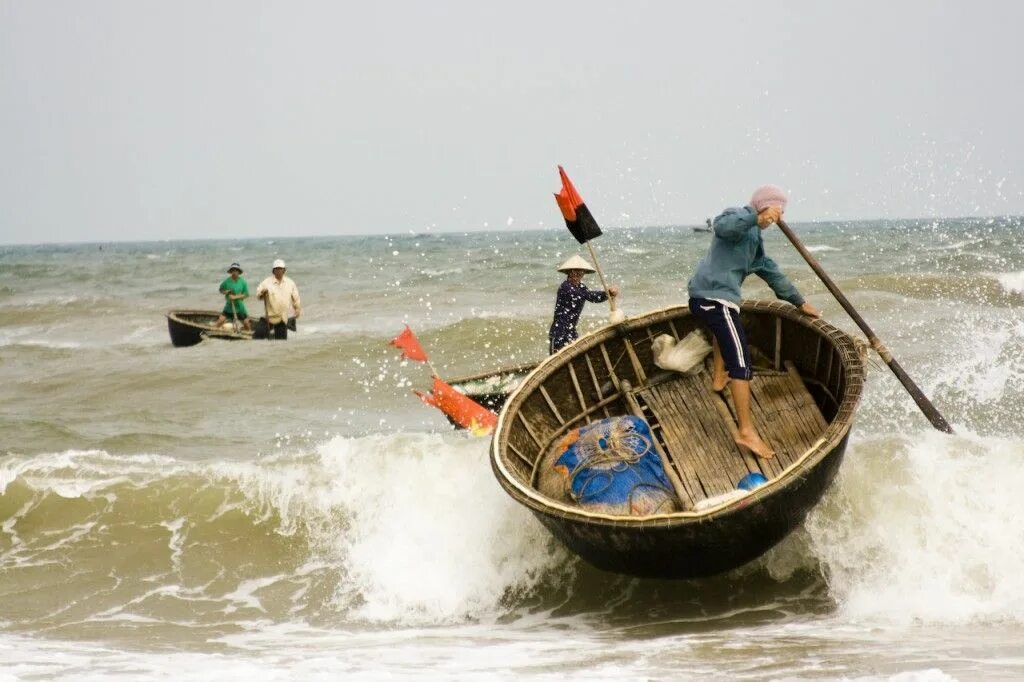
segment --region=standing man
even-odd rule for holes
[[[566,274],[566,279],[562,283],[557,292],[552,325],[549,330],[549,352],[553,354],[579,337],[576,327],[585,302],[605,302],[609,295],[613,297],[618,296],[618,288],[610,285],[607,292],[589,289],[581,282],[585,274],[595,272],[595,268],[580,256],[574,255],[559,267],[558,271]]]
[[[228,319],[241,321],[246,330],[252,330],[245,305],[244,300],[249,294],[247,283],[241,276],[244,272],[238,262],[233,262],[228,269],[229,277],[224,280],[219,287],[219,291],[225,298],[225,304],[222,312],[214,324],[217,328]]]
[[[727,209],[714,220],[712,242],[706,256],[698,263],[696,271],[688,283],[689,307],[692,314],[709,326],[714,336],[713,349],[714,373],[711,385],[715,391],[722,391],[728,383],[736,407],[737,417],[736,443],[748,448],[756,455],[763,458],[774,457],[774,452],[762,439],[753,425],[750,406],[750,381],[753,375],[751,356],[744,329],[740,320],[740,287],[749,274],[756,274],[766,282],[778,298],[789,302],[811,317],[820,317],[820,312],[807,302],[774,261],[765,254],[761,232],[769,227],[782,217],[787,201],[784,190],[772,184],[756,189],[748,206]]]
[[[289,309],[294,311],[292,317],[297,319],[301,313],[301,305],[298,290],[293,280],[285,275],[286,267],[284,260],[278,259],[273,262],[272,275],[261,282],[257,289],[256,296],[264,301],[266,312],[267,321],[273,332],[273,338],[280,340],[287,340]]]

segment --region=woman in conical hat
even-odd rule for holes
[[[554,353],[578,338],[576,326],[584,306],[585,302],[605,302],[609,295],[613,297],[618,296],[618,287],[610,286],[607,292],[589,290],[582,282],[583,275],[597,271],[590,263],[578,255],[574,255],[558,267],[558,271],[566,274],[566,278],[559,287],[556,298],[553,321],[549,331],[549,353]]]

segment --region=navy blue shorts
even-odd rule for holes
[[[710,328],[717,342],[725,362],[726,369],[730,378],[749,381],[753,375],[750,351],[745,332],[740,320],[739,312],[719,302],[701,298],[690,298],[689,303],[690,311]]]

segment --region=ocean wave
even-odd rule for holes
[[[1017,541],[1020,509],[1019,492],[1024,486],[1023,448],[1018,440],[962,432],[953,437],[930,430],[899,437],[871,437],[853,443],[840,474],[837,489],[806,523],[810,546],[825,568],[831,593],[845,616],[857,621],[912,623],[1024,622],[1024,581],[1018,567],[1024,563],[1024,545]]]
[[[826,245],[807,245],[807,250],[812,253],[819,252],[826,252],[841,251],[841,249],[839,248]]]
[[[1017,272],[997,274],[996,276],[1001,286],[1008,292],[1018,294],[1024,294],[1024,271],[1017,271]]]
[[[234,612],[239,619],[268,618],[287,621],[296,612],[350,620],[412,624],[455,622],[498,616],[564,566],[567,558],[529,513],[513,504],[494,483],[486,458],[487,440],[456,435],[393,434],[355,438],[334,437],[308,452],[265,457],[256,462],[191,462],[155,455],[116,456],[99,449],[0,459],[0,547],[0,576],[17,566],[22,581],[47,580],[54,562],[67,568],[66,585],[20,617],[52,615],[58,603],[73,602],[89,593],[94,615],[125,617],[163,613],[156,596],[127,601],[115,590],[93,594],[96,578],[117,570],[125,586],[187,585],[175,598],[195,605],[199,626],[204,612]],[[112,550],[117,546],[147,548],[135,559]]]
[[[18,617],[52,619],[55,606],[89,596],[93,617],[122,621],[137,617],[170,618],[178,609],[163,610],[161,586],[174,586],[174,601],[191,604],[195,627],[215,630],[227,612],[235,622],[318,620],[415,626],[487,621],[531,608],[604,615],[627,624],[645,622],[652,613],[669,608],[675,617],[724,618],[820,593],[853,619],[886,622],[988,622],[1021,619],[1024,585],[1017,568],[1024,559],[1024,548],[1016,542],[1017,490],[1024,486],[1021,445],[1015,440],[964,434],[952,438],[926,433],[903,437],[870,437],[853,442],[837,485],[799,531],[760,560],[731,573],[699,582],[639,581],[595,571],[568,554],[526,511],[506,496],[494,482],[487,460],[487,441],[456,434],[392,433],[355,438],[333,437],[305,451],[283,452],[251,462],[192,462],[154,454],[119,456],[96,450],[0,458],[0,576],[18,567],[21,584],[51,580],[55,564],[68,570],[64,586]],[[97,579],[116,569],[122,589],[94,593]],[[146,548],[138,555],[112,551],[118,547]]]
[[[436,277],[462,273],[463,269],[460,267],[453,267],[451,268],[424,268],[420,270],[420,274],[430,277]]]
[[[53,350],[73,350],[83,348],[84,344],[78,341],[53,339],[48,331],[38,327],[25,328],[9,330],[0,333],[0,347],[10,347],[39,348]]]
[[[934,245],[928,246],[922,249],[924,251],[945,251],[949,250],[956,251],[960,250],[967,246],[973,245],[979,243],[981,239],[973,239],[971,240],[966,240],[945,244]]]
[[[26,308],[49,308],[51,307],[59,309],[75,303],[95,303],[99,301],[98,297],[90,296],[82,296],[71,294],[55,294],[51,295],[38,295],[29,297],[19,301],[14,301],[10,302],[11,307]]]
[[[981,276],[949,275],[928,272],[922,273],[890,273],[886,272],[858,276],[840,283],[840,288],[848,292],[860,290],[882,291],[908,297],[939,301],[944,304],[954,304],[959,302],[1003,306],[1015,306],[1021,304],[1020,292],[1010,290],[995,276]]]

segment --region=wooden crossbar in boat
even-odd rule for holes
[[[758,472],[770,479],[778,477],[821,437],[827,425],[813,398],[792,366],[788,372],[775,372],[756,375],[751,383],[751,404],[753,421],[761,436],[776,452],[776,458],[764,460],[745,452],[734,442],[735,408],[711,389],[709,372],[703,372],[695,377],[682,376],[637,390],[634,395],[656,434],[689,499],[682,499],[688,508],[703,499],[735,490],[738,481],[750,472]]]

